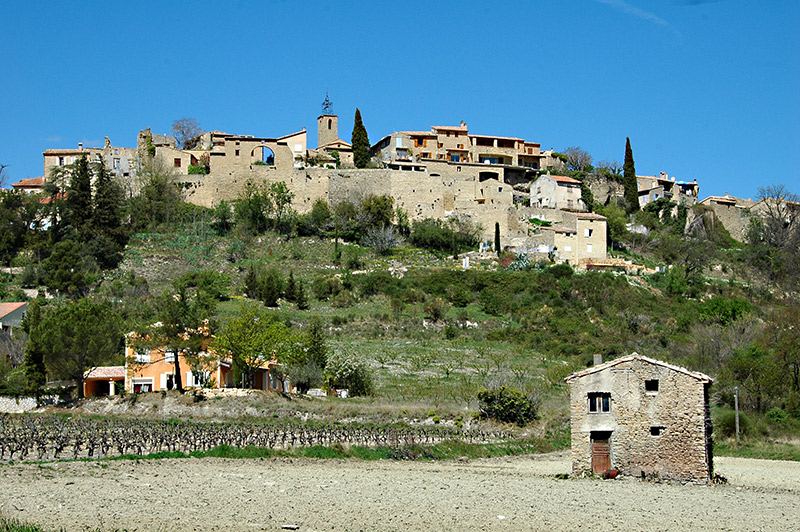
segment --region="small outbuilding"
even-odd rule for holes
[[[705,375],[634,353],[605,363],[596,354],[594,366],[571,375],[564,380],[570,385],[571,442],[574,475],[601,474],[616,469],[626,475],[699,482],[709,481],[713,473],[712,432],[709,404],[709,389],[713,379]]]

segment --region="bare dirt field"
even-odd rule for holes
[[[244,531],[294,529],[302,531],[511,530],[675,530],[776,531],[800,529],[800,463],[728,458],[718,458],[715,468],[729,479],[728,485],[701,486],[643,482],[636,480],[556,479],[555,474],[570,472],[567,453],[457,462],[415,462],[293,459],[231,460],[216,458],[0,465],[0,513],[23,521],[66,530],[192,531],[207,530]]]

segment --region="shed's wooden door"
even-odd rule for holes
[[[610,450],[610,434],[606,432],[591,433],[592,472],[596,474],[601,474],[611,469]]]

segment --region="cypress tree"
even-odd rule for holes
[[[297,283],[295,298],[298,310],[308,310],[309,306],[302,280]]]
[[[98,264],[104,269],[115,268],[122,259],[122,254],[127,238],[122,224],[121,215],[122,192],[120,188],[114,181],[111,175],[102,165],[98,165],[96,179],[92,214],[90,227],[93,235],[89,248]]]
[[[293,276],[293,271],[290,271],[289,276],[286,287],[284,292],[284,296],[287,301],[292,302],[297,302],[296,282]]]
[[[66,203],[69,215],[69,223],[75,228],[82,239],[85,239],[92,216],[91,171],[87,157],[84,155],[76,161],[72,170],[69,184],[67,192]]]
[[[626,139],[626,143],[625,156],[623,168],[623,176],[624,196],[626,204],[626,212],[630,214],[639,210],[638,184],[636,176],[633,156],[629,137]]]
[[[354,163],[357,168],[366,168],[370,160],[370,144],[366,129],[363,124],[360,110],[357,108],[355,112],[354,126],[351,141],[354,158]]]
[[[37,329],[41,322],[41,309],[38,300],[34,299],[30,303],[23,323],[23,327],[29,336],[29,340],[26,347],[24,365],[27,382],[28,390],[38,399],[46,382],[46,369],[44,361],[44,353],[40,345]]]
[[[498,222],[496,222],[495,225],[495,233],[494,238],[495,250],[498,256],[499,257],[501,253],[500,234],[500,227]]]

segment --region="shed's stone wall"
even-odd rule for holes
[[[712,473],[710,450],[710,425],[707,419],[707,384],[691,376],[668,367],[641,360],[632,360],[570,380],[570,403],[571,415],[573,472],[578,475],[591,473],[591,431],[610,431],[611,466],[629,475],[641,475],[689,481],[707,481]],[[611,407],[609,413],[589,413],[588,394],[592,392],[611,392]],[[658,392],[645,391],[645,380],[658,380]],[[651,435],[651,427],[660,427],[660,435]]]

